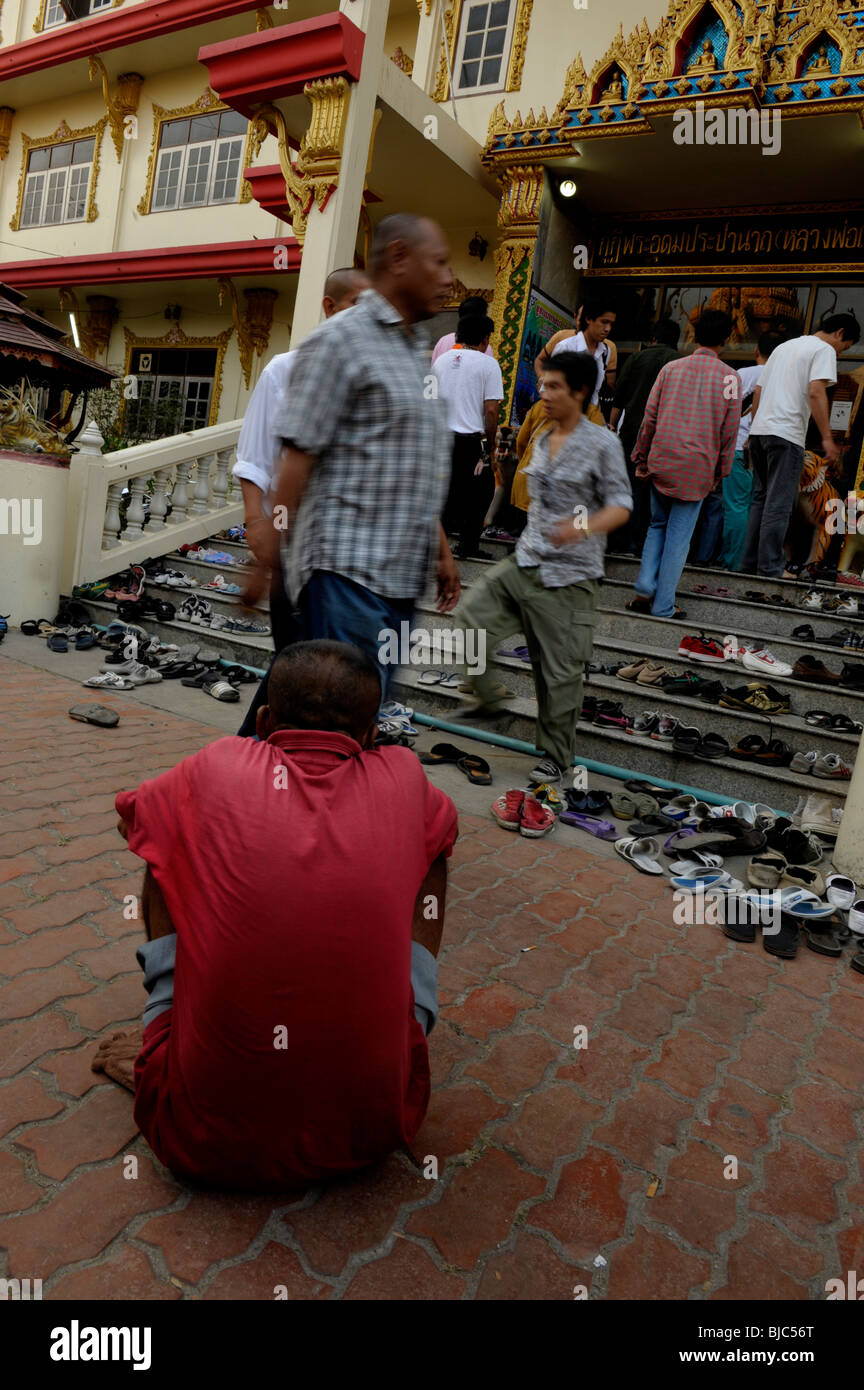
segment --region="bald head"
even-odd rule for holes
[[[365,745],[374,725],[381,698],[381,685],[378,667],[368,655],[353,645],[320,640],[292,645],[279,654],[270,672],[268,688],[268,707],[259,711],[258,734],[263,740],[279,730],[296,729],[344,733]]]
[[[370,288],[370,280],[365,272],[351,267],[336,269],[328,276],[324,289],[323,305],[325,316],[329,318],[354,305],[362,292]]]
[[[414,323],[433,317],[443,309],[452,291],[454,282],[450,266],[450,249],[445,235],[438,222],[410,213],[397,213],[384,218],[376,229],[369,254],[369,268],[374,288],[398,308],[408,323]]]

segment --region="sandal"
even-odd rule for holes
[[[663,870],[656,857],[659,853],[659,846],[655,840],[648,838],[634,838],[630,837],[617,840],[614,845],[616,852],[629,863],[643,873],[655,876],[663,876]]]
[[[202,681],[200,688],[217,701],[225,703],[239,703],[239,693],[235,687],[225,680],[219,674],[213,673],[210,678]],[[184,681],[184,685],[190,684]]]
[[[433,746],[431,752],[420,754],[420,761],[425,765],[459,764],[460,761],[469,757],[465,750],[461,750],[452,744],[441,743]]]
[[[559,819],[563,823],[585,831],[600,839],[616,843],[619,834],[618,830],[613,823],[599,817],[568,810],[561,813]]]
[[[255,672],[248,668],[237,665],[232,665],[224,673],[226,679],[230,682],[234,683],[239,682],[243,684],[259,683],[261,678]]]
[[[136,685],[130,680],[111,672],[106,672],[95,676],[83,682],[85,688],[127,691],[137,689]]]
[[[50,629],[54,626],[45,619],[38,620],[26,620],[20,624],[20,630],[24,635],[31,636],[41,636],[43,627]]]
[[[471,784],[479,786],[487,786],[492,784],[491,767],[485,760],[476,755],[469,755],[459,759],[456,765],[466,776]]]
[[[106,707],[98,705],[73,706],[69,711],[69,716],[73,719],[102,727],[116,727],[119,722],[119,715],[114,711]]]
[[[47,643],[47,648],[54,652],[63,653],[68,652],[68,644],[67,637],[59,632],[55,632],[48,636]]]

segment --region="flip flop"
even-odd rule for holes
[[[577,793],[572,787],[564,791],[564,796],[569,811],[584,814],[597,814],[606,810],[610,802],[610,793],[599,790]]]
[[[476,755],[470,755],[460,758],[456,765],[466,776],[471,784],[479,786],[487,786],[492,784],[491,767],[485,760]]]
[[[614,847],[617,853],[641,872],[653,876],[664,876],[663,870],[657,861],[656,857],[659,852],[657,841],[649,838],[642,838],[626,837],[615,842]]]
[[[806,925],[804,929],[805,942],[808,948],[814,952],[821,955],[835,958],[842,956],[843,946],[832,933],[823,933]]]
[[[440,685],[443,681],[444,677],[444,673],[440,671],[422,671],[418,679],[418,684],[425,686],[431,686]]]
[[[123,691],[129,691],[137,688],[133,682],[123,677],[110,672],[97,675],[82,683],[85,688],[100,689],[109,689]]]
[[[600,839],[613,842],[618,841],[619,831],[614,824],[601,818],[573,811],[564,811],[558,819],[563,823],[585,831]]]
[[[433,746],[431,751],[420,755],[421,764],[428,765],[457,764],[462,760],[470,756],[465,750],[461,750],[452,744],[440,743]]]
[[[93,648],[97,645],[97,635],[93,632],[82,631],[77,634],[75,640],[75,649],[79,651],[89,650]]]
[[[116,727],[119,722],[119,715],[114,711],[106,707],[98,705],[73,706],[69,711],[69,716],[73,719],[102,727]]]
[[[237,703],[239,699],[239,693],[235,687],[225,680],[220,675],[216,674],[209,680],[203,681],[200,687],[203,691],[219,702],[228,703]]]

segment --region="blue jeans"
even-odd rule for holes
[[[699,531],[693,561],[696,565],[711,565],[717,552],[722,536],[724,521],[722,494],[712,492],[704,500],[699,520]]]
[[[378,664],[382,687],[382,699],[386,701],[391,681],[397,669],[396,665],[382,663],[380,632],[386,629],[395,631],[398,637],[403,622],[412,623],[416,599],[391,599],[376,594],[358,583],[334,572],[315,571],[300,595],[298,603],[302,641],[326,639],[355,645],[364,651]]]
[[[703,501],[681,501],[662,494],[651,484],[651,523],[645,540],[640,571],[635,584],[636,593],[642,597],[653,598],[652,611],[653,616],[674,617],[676,589],[686,562],[690,544]]]

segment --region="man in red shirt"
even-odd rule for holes
[[[636,595],[627,605],[631,610],[661,617],[684,616],[675,603],[676,591],[687,557],[691,540],[705,497],[718,488],[731,470],[741,409],[740,381],[736,372],[720,361],[719,354],[732,332],[730,315],[718,310],[706,310],[695,325],[697,348],[692,354],[662,367],[647,403],[643,423],[631,457],[638,478],[650,478],[651,522],[644,545],[640,572],[635,583]]]
[[[276,1188],[348,1172],[374,1162],[412,1141],[426,1113],[430,1091],[426,1036],[437,1017],[437,957],[444,920],[446,861],[457,836],[457,813],[450,799],[428,782],[413,752],[399,747],[372,749],[381,691],[377,665],[356,647],[318,640],[287,648],[276,661],[270,677],[269,704],[257,715],[260,740],[221,739],[135,791],[119,793],[115,804],[130,848],[147,862],[143,906],[149,941],[138,951],[149,996],[141,1039],[118,1036],[102,1045],[93,1065],[128,1085],[134,1053],[135,1121],[159,1158],[176,1174],[223,1187]]]

